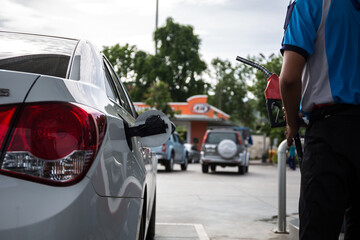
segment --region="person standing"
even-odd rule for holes
[[[285,31],[281,51],[283,55],[283,65],[279,79],[281,95],[287,123],[285,132],[289,147],[299,129],[299,110],[308,118],[309,123],[306,129],[303,160],[300,167],[301,171],[301,184],[299,204],[300,232],[300,239],[333,240],[338,239],[344,216],[346,220],[345,229],[345,239],[360,239],[360,160],[359,156],[360,114],[360,0],[296,0],[289,5],[285,23]]]
[[[289,148],[288,164],[290,169],[292,170],[296,170],[296,159],[295,146],[293,145],[292,144]]]

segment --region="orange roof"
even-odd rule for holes
[[[196,96],[189,97],[186,102],[172,102],[168,103],[171,108],[175,111],[179,111],[181,115],[186,115],[201,116],[205,116],[209,118],[216,119],[220,119],[229,120],[230,116],[224,112],[211,105],[207,103],[208,96],[206,95],[194,95]],[[147,109],[151,107],[141,102],[135,102],[134,105],[137,111]]]

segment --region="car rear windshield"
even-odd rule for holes
[[[213,133],[208,133],[208,135],[205,142],[208,143],[213,144],[217,144],[221,142],[222,140],[227,139],[231,140],[238,144],[238,139],[236,133],[232,133],[216,132],[211,132]]]
[[[60,77],[65,78],[66,76],[71,57],[77,44],[78,40],[46,36],[16,33],[2,32],[0,30],[0,69],[25,72]]]

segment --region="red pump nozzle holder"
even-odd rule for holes
[[[281,98],[279,86],[279,78],[276,74],[272,74],[267,80],[268,81],[267,86],[264,92],[265,98],[268,99],[274,99],[281,100]]]
[[[282,109],[281,104],[281,98],[279,86],[279,78],[276,74],[272,74],[267,80],[268,81],[267,86],[264,92],[267,107],[268,115],[270,122],[270,124],[272,128],[277,127],[282,127],[286,125],[286,124],[285,120],[282,120],[281,113]]]

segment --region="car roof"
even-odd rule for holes
[[[225,129],[209,129],[208,132],[232,132],[234,133],[239,132],[233,129],[227,129],[223,128]]]
[[[72,56],[75,49],[79,41],[78,39],[60,37],[44,35],[36,34],[14,32],[0,31],[0,59],[21,56],[25,55],[40,54],[48,54],[61,55]]]
[[[96,85],[103,89],[105,87],[103,67],[102,63],[103,57],[100,50],[90,42],[86,40],[37,34],[2,31],[0,29],[0,70],[31,73],[82,81]]]

